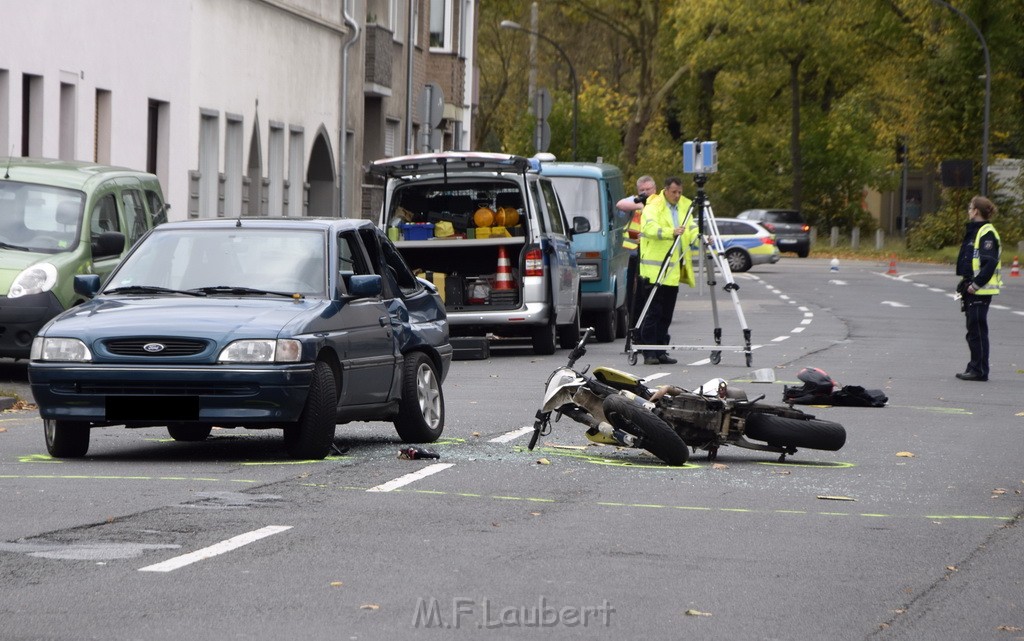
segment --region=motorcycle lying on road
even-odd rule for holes
[[[689,449],[706,451],[709,460],[714,460],[721,446],[728,445],[777,453],[781,462],[800,448],[837,451],[845,444],[846,432],[841,424],[820,419],[790,406],[762,403],[765,394],[749,400],[742,390],[731,388],[723,378],[713,379],[692,391],[673,385],[662,385],[653,389],[647,386],[647,380],[613,368],[597,367],[588,375],[589,366],[581,370],[574,369],[576,362],[586,354],[586,344],[594,329],[587,328],[580,341],[570,353],[567,365],[553,371],[546,383],[543,406],[537,411],[529,449],[533,450],[539,438],[550,433],[552,413],[556,421],[564,415],[587,427],[586,437],[594,442],[646,450],[669,465],[683,465],[689,459]]]

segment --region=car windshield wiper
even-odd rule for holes
[[[131,285],[106,290],[102,293],[109,294],[179,294],[193,296],[202,296],[206,294],[195,291],[188,291],[165,288],[166,287],[139,285]]]
[[[198,288],[190,291],[206,294],[248,295],[271,295],[292,298],[305,298],[301,294],[293,292],[273,291],[240,286],[218,285],[220,286],[210,286]]]
[[[0,248],[5,249],[11,249],[23,251],[37,251],[29,247],[18,245],[11,244],[0,240]]]

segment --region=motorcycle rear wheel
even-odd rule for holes
[[[654,414],[620,395],[611,395],[603,400],[603,410],[609,422],[615,427],[643,439],[643,448],[669,465],[676,466],[685,464],[689,455],[687,445],[671,427]]]
[[[771,445],[831,451],[837,451],[845,444],[846,436],[845,428],[841,424],[825,420],[792,418],[760,413],[754,413],[747,418],[745,434],[748,438],[763,441]]]

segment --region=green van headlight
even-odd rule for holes
[[[23,270],[14,280],[8,294],[8,298],[18,298],[24,296],[37,294],[49,291],[57,284],[57,270],[52,264],[43,262],[33,265]]]

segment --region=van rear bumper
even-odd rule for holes
[[[0,297],[0,357],[11,358],[28,358],[32,341],[40,329],[51,319],[63,311],[63,307],[52,291],[10,299],[6,296]]]
[[[582,292],[581,305],[583,311],[605,311],[614,309],[614,296],[612,292],[587,292]]]

